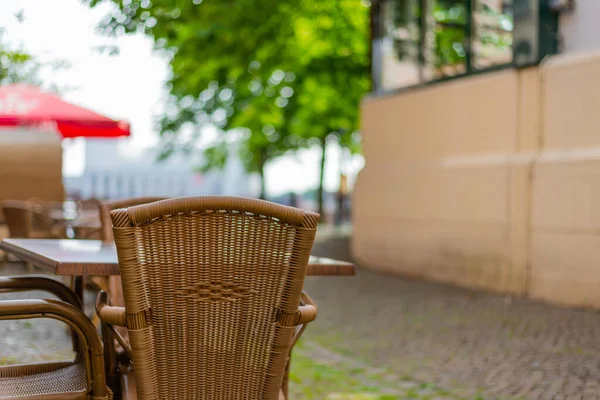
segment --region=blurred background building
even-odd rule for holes
[[[68,176],[64,178],[65,189],[69,197],[87,198],[92,197],[113,199],[143,196],[177,196],[214,195],[251,196],[256,190],[252,185],[254,178],[245,173],[240,161],[235,155],[235,146],[231,148],[232,156],[228,160],[225,169],[206,173],[197,172],[188,158],[179,155],[162,162],[157,162],[155,154],[149,150],[133,157],[125,157],[119,151],[119,141],[112,139],[86,139],[84,146],[84,170],[80,176]]]
[[[360,174],[354,192],[352,252],[365,265],[405,275],[581,306],[599,306],[600,214],[598,206],[600,195],[600,105],[600,23],[600,1],[481,0],[470,1],[382,0],[372,2],[373,70],[374,93],[362,103],[365,167]]]

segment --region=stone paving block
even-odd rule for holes
[[[346,279],[308,277],[305,288],[319,305],[319,316],[305,333],[317,340],[362,358],[371,364],[388,366],[399,376],[405,375],[463,393],[470,400],[480,393],[483,399],[514,399],[516,393],[524,399],[545,400],[593,397],[593,392],[600,393],[600,314],[592,310],[570,309],[525,299],[484,293],[399,277],[361,268],[357,276]],[[319,242],[313,253],[350,261],[347,238]]]
[[[339,354],[358,360],[389,378],[390,387],[405,392],[416,392],[425,397],[445,399],[427,387],[421,388],[417,381],[430,383],[470,400],[478,397],[487,400],[513,400],[517,398],[529,400],[600,399],[600,315],[597,311],[569,309],[522,299],[483,293],[397,277],[360,268],[356,277],[308,277],[305,288],[318,303],[318,318],[306,330],[305,336],[333,351],[325,358],[336,361]],[[52,342],[69,351],[69,337],[65,330],[57,330],[36,322],[26,328],[4,320],[0,325],[0,362],[29,362],[36,355],[21,351],[20,340],[34,341],[35,351],[48,350],[50,359],[65,357],[43,343]],[[347,239],[336,239],[317,243],[314,254],[349,260]],[[20,336],[13,332],[26,332]]]

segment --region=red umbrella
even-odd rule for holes
[[[128,123],[123,121],[117,121],[64,101],[54,94],[44,93],[35,87],[17,84],[0,87],[0,126],[38,125],[42,124],[53,123],[64,138],[83,137],[117,137],[130,135],[130,128]]]

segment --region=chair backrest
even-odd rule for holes
[[[30,205],[33,212],[31,225],[32,227],[32,231],[46,233],[47,233],[49,238],[52,227],[52,221],[49,217],[50,210],[61,210],[64,203],[52,200],[41,198],[29,198],[26,200]]]
[[[138,393],[142,399],[277,399],[289,353],[307,265],[319,218],[317,214],[260,200],[230,197],[193,197],[166,200],[111,212],[115,240],[120,264],[129,336],[133,351],[134,370]]]
[[[10,237],[15,238],[29,238],[31,232],[34,212],[31,204],[28,202],[20,200],[6,200],[2,202],[2,210],[4,214],[5,222],[8,228]]]
[[[100,232],[101,240],[106,241],[113,241],[112,220],[111,222],[110,212],[116,209],[125,208],[166,199],[163,197],[139,197],[135,198],[109,201],[101,201],[98,203],[99,207],[99,213],[101,224],[101,230]]]
[[[82,210],[98,210],[100,204],[100,200],[96,198],[88,198],[81,200],[77,201],[77,202]]]
[[[42,198],[38,198],[32,197],[25,200],[32,205],[37,211],[42,212],[46,212],[52,209],[62,209],[63,205],[63,202],[55,201]]]

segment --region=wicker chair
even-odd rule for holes
[[[6,200],[2,202],[2,208],[4,215],[6,224],[8,228],[10,237],[15,238],[44,238],[50,236],[48,232],[39,231],[33,229],[33,221],[35,212],[32,204],[28,202],[19,200]]]
[[[92,239],[97,240],[101,239],[100,229],[97,218],[86,219],[78,218],[72,225],[75,239]],[[77,201],[77,209],[83,212],[90,211],[98,212],[100,207],[100,200],[93,198],[86,199]]]
[[[101,229],[98,225],[97,221],[89,221],[77,222],[71,226],[73,230],[75,239],[96,240],[101,240]]]
[[[4,276],[0,277],[0,293],[17,292],[34,290],[39,291],[44,291],[52,294],[59,298],[61,301],[66,302],[80,309],[82,309],[81,299],[60,280],[46,275],[14,275],[12,276]]]
[[[31,400],[44,399],[95,400],[112,399],[112,394],[106,385],[105,380],[102,343],[99,338],[94,326],[80,309],[68,303],[55,300],[1,300],[0,305],[0,320],[5,320],[31,318],[50,318],[59,320],[67,324],[77,334],[79,341],[78,351],[75,360],[68,362],[63,362],[0,366],[0,398],[5,399]]]
[[[111,328],[133,360],[135,381],[140,399],[284,399],[282,387],[290,352],[306,325],[316,317],[316,306],[308,296],[301,292],[319,215],[259,200],[225,197],[196,197],[166,200],[111,212],[124,292],[125,308],[107,305],[106,292],[99,295],[96,307],[102,321]],[[124,326],[128,328],[131,347],[120,338],[113,326]]]
[[[133,198],[110,201],[102,201],[99,205],[99,211],[102,229],[101,236],[102,240],[107,241],[114,241],[111,217],[110,214],[114,209],[126,208],[139,205],[146,204],[167,199],[164,197],[139,197]]]
[[[4,293],[30,291],[43,291],[52,294],[60,299],[61,301],[66,302],[78,308],[83,310],[83,306],[80,298],[67,286],[61,280],[45,275],[20,275],[4,276],[0,277],[0,293]],[[73,348],[77,352],[77,337],[73,331]]]
[[[10,237],[17,238],[61,238],[65,236],[64,227],[60,226],[54,225],[52,220],[37,208],[36,205],[27,201],[17,200],[6,200],[2,202],[2,208],[8,228]]]
[[[79,205],[82,210],[98,210],[101,202],[100,200],[94,197],[90,198],[88,198],[81,200],[78,201]]]
[[[114,241],[110,212],[116,209],[129,207],[164,200],[164,197],[141,197],[127,199],[108,201],[103,201],[98,203],[101,226],[100,231],[100,239],[104,241]],[[130,363],[130,359],[128,354],[123,352],[114,341],[114,337],[109,329],[105,325],[102,328],[102,337],[105,343],[106,355],[105,354],[106,372],[113,386],[116,375],[117,376],[126,374],[126,365]],[[122,284],[120,276],[93,276],[91,281],[95,287],[101,290],[108,291],[111,304],[122,306],[124,305]],[[121,340],[128,340],[128,336],[126,328],[122,327],[117,327]],[[125,381],[124,385],[128,385]]]
[[[51,224],[46,218],[35,211],[33,205],[27,201],[17,200],[4,200],[2,203],[2,211],[4,215],[5,222],[11,238],[51,238],[53,235]],[[8,255],[5,251],[3,254],[2,263],[5,263],[8,259]]]
[[[55,221],[50,218],[50,214],[53,210],[62,209],[64,203],[56,201],[37,198],[28,198],[26,201],[30,204],[34,212],[32,223],[32,225],[35,230],[52,232],[51,238],[66,238],[66,226],[64,221]]]
[[[100,235],[101,240],[106,241],[114,241],[110,212],[116,209],[129,207],[153,202],[166,199],[162,197],[141,197],[135,198],[111,201],[104,201],[99,203],[99,212],[101,224]],[[93,277],[94,283],[103,290],[107,290],[109,292],[112,304],[120,306],[124,306],[122,291],[121,278],[118,276],[112,276],[108,277]]]

